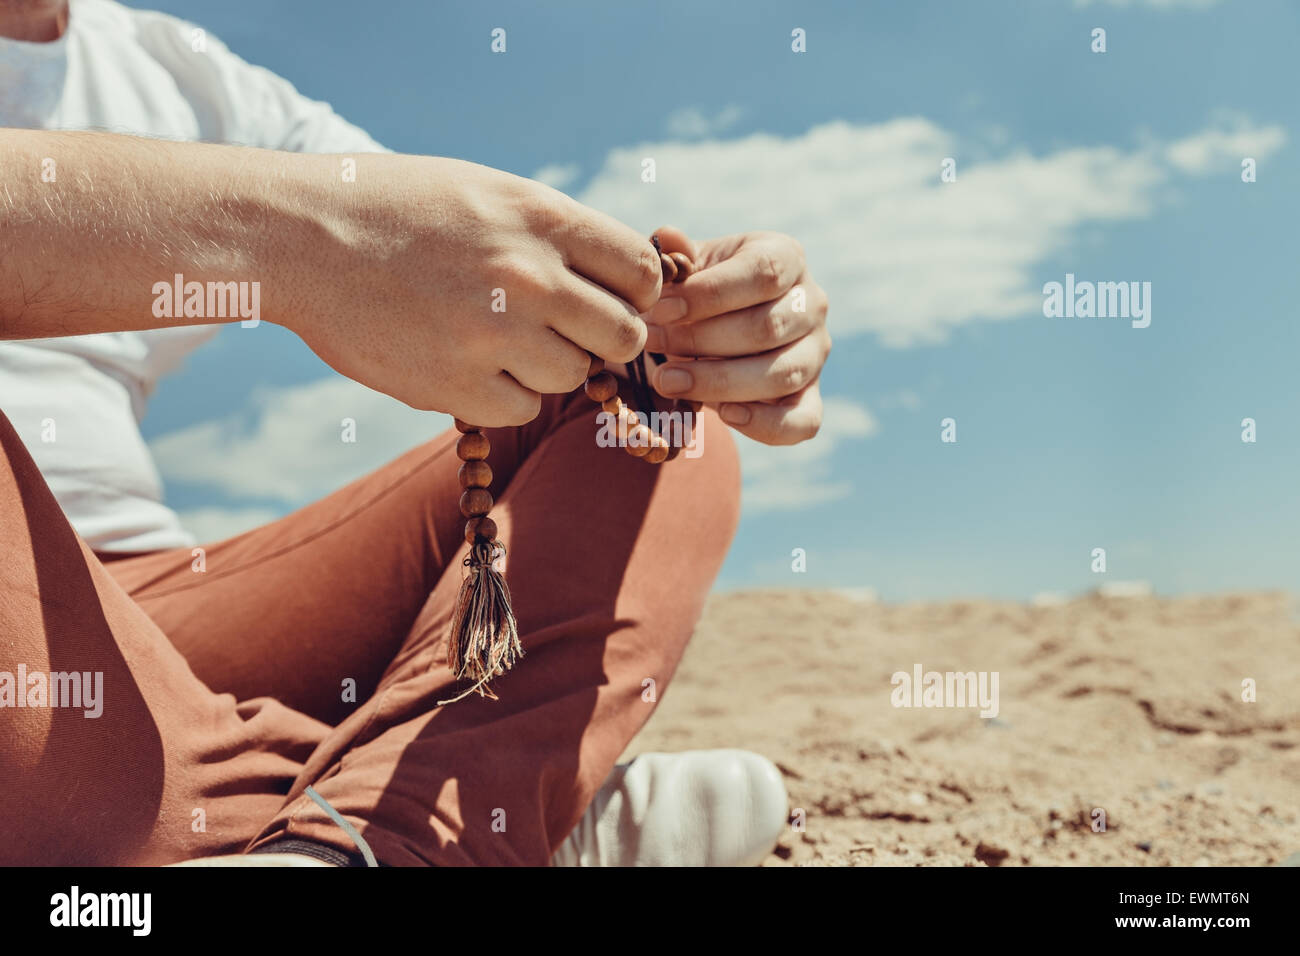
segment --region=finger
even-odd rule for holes
[[[686,356],[740,356],[761,353],[795,341],[816,329],[825,314],[818,308],[795,311],[792,293],[788,293],[780,299],[695,322],[664,326],[648,325],[646,351]]]
[[[570,200],[564,227],[560,240],[565,262],[574,271],[635,306],[638,313],[648,311],[659,298],[662,282],[662,271],[658,254],[647,237],[605,214]]]
[[[466,401],[463,406],[450,407],[445,410],[455,417],[481,427],[514,427],[528,423],[537,417],[541,408],[541,394],[520,385],[508,372],[502,371],[495,375],[477,379],[474,384],[464,389]]]
[[[654,233],[655,237],[659,239],[661,251],[665,253],[680,252],[684,253],[694,261],[698,261],[698,250],[696,244],[681,230],[673,226],[663,226]]]
[[[581,386],[586,379],[590,364],[589,353],[550,328],[544,328],[527,337],[514,352],[516,359],[507,363],[506,370],[523,388],[542,394],[564,394]]]
[[[663,291],[663,299],[680,298],[686,305],[685,311],[670,322],[698,321],[780,298],[793,286],[805,269],[802,254],[796,243],[759,239],[745,244],[731,257],[694,273],[683,282],[667,286]],[[656,310],[655,321],[668,310]]]
[[[823,416],[823,402],[816,382],[801,391],[776,403],[723,403],[719,409],[720,418],[751,439],[770,445],[787,445],[799,443],[815,436],[820,428]]]
[[[776,400],[798,392],[817,378],[824,363],[827,348],[822,341],[825,335],[810,335],[782,347],[757,355],[709,361],[669,361],[654,369],[653,386],[661,395],[707,402],[743,402]]]
[[[585,276],[571,272],[547,304],[547,322],[554,331],[580,348],[611,362],[621,363],[634,360],[645,346],[646,327],[635,305],[619,298]]]

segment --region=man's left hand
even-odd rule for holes
[[[667,354],[670,360],[656,369],[651,383],[662,396],[698,400],[717,408],[722,419],[752,439],[771,445],[795,444],[813,437],[820,428],[823,406],[817,382],[832,345],[825,323],[829,304],[823,290],[807,273],[802,246],[790,236],[768,232],[753,232],[695,243],[679,230],[667,226],[656,233],[664,252],[682,251],[693,259],[697,270],[681,284],[665,285],[660,301],[646,316],[650,331],[645,350]]]

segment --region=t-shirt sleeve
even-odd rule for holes
[[[338,115],[329,104],[302,95],[290,82],[264,68],[250,64],[231,51],[223,42],[195,25],[164,14],[141,15],[136,24],[141,41],[171,73],[182,95],[190,102],[198,118],[202,140],[309,153],[389,152],[365,132]]]

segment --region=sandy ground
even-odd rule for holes
[[[1089,596],[1046,608],[976,600],[888,606],[834,592],[756,591],[715,594],[673,684],[628,752],[741,746],[765,754],[782,768],[793,808],[804,810],[804,830],[792,827],[765,865],[1275,865],[1300,849],[1300,619],[1289,594],[1261,593],[1179,598]],[[999,715],[982,720],[975,709],[894,708],[890,675],[919,663],[927,671],[999,671]],[[1242,702],[1244,678],[1257,681],[1257,702]],[[1093,830],[1094,809],[1105,810],[1106,832]]]

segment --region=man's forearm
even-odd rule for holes
[[[70,133],[0,129],[0,339],[18,339],[235,321],[243,317],[219,297],[216,310],[185,303],[185,283],[258,283],[261,317],[273,321],[294,308],[314,234],[328,231],[321,211],[330,207],[326,186],[336,175],[328,158],[225,146],[150,140],[107,133]],[[163,284],[182,293],[181,299],[162,291]]]
[[[593,354],[611,362],[627,362],[641,352],[647,332],[639,314],[654,306],[661,288],[661,265],[652,245],[636,231],[541,184],[462,160],[394,154],[321,155],[137,139],[108,134],[0,130],[0,338],[16,339],[237,321],[257,297],[260,317],[287,327],[338,372],[417,408],[444,411],[486,427],[522,424],[538,415],[542,394],[566,393],[584,382]]]

